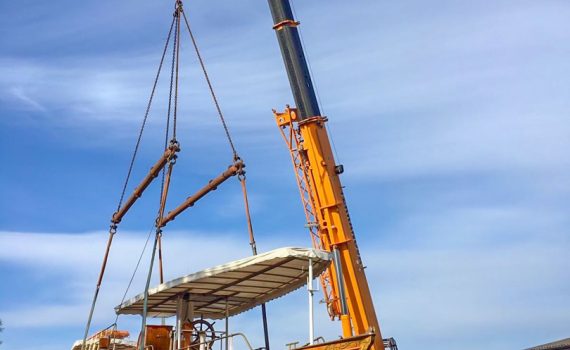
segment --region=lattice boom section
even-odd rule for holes
[[[280,131],[288,147],[295,172],[295,176],[300,193],[303,208],[305,213],[307,225],[313,246],[315,249],[327,250],[323,245],[318,230],[318,222],[315,209],[314,202],[311,195],[308,170],[305,166],[301,147],[302,141],[301,135],[294,127],[290,118],[288,122],[283,123],[280,119],[284,115],[275,113]],[[338,298],[334,295],[329,268],[320,275],[320,281],[322,288],[327,309],[331,318],[334,319],[340,315],[340,309],[338,303]]]

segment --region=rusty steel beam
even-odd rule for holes
[[[175,219],[178,215],[188,208],[193,206],[196,202],[205,196],[205,195],[214,190],[221,184],[231,177],[239,174],[243,172],[244,164],[241,160],[237,160],[230,166],[225,171],[215,178],[209,181],[207,185],[203,187],[194,194],[186,199],[181,205],[171,211],[164,217],[160,219],[160,227],[163,227],[171,221]]]
[[[120,223],[122,219],[126,214],[131,207],[133,206],[137,199],[141,197],[143,193],[153,180],[158,176],[160,172],[166,165],[171,158],[175,156],[176,152],[180,150],[178,143],[174,142],[168,148],[161,157],[154,165],[150,170],[146,177],[142,181],[135,189],[132,194],[125,203],[118,211],[114,213],[111,219],[112,223],[116,224]]]

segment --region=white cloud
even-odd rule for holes
[[[384,325],[385,335],[395,335],[402,347],[413,347],[423,343],[441,342],[443,348],[452,348],[451,344],[460,343],[463,337],[468,336],[482,340],[487,334],[500,333],[501,337],[487,337],[485,348],[500,349],[504,346],[499,338],[511,339],[510,346],[525,347],[536,341],[536,336],[547,334],[551,337],[564,336],[564,325],[570,321],[564,306],[566,297],[563,291],[569,287],[565,277],[570,266],[565,256],[565,249],[555,244],[522,244],[511,247],[491,248],[478,250],[441,248],[427,249],[423,247],[416,249],[382,250],[368,259],[370,279],[383,288],[377,294],[377,308]],[[533,331],[525,335],[519,334],[523,330]]]
[[[403,349],[430,345],[442,348],[520,348],[567,335],[568,258],[567,195],[570,191],[568,156],[569,145],[567,58],[568,27],[566,22],[568,7],[560,2],[470,4],[435,6],[425,3],[335,3],[324,16],[322,2],[302,2],[302,26],[326,112],[330,115],[338,146],[350,180],[374,196],[386,188],[369,184],[418,180],[412,204],[398,208],[399,222],[383,227],[382,240],[370,243],[380,225],[370,224],[360,241],[385,336],[395,336]],[[0,98],[4,108],[36,112],[34,117],[49,118],[50,124],[81,128],[114,126],[115,133],[98,133],[97,142],[109,144],[107,138],[124,137],[124,127],[140,122],[157,64],[156,50],[126,49],[122,58],[111,55],[68,57],[58,61],[5,57],[0,59]],[[2,335],[66,331],[57,348],[65,347],[81,335],[106,239],[106,232],[71,234],[0,232],[0,260],[7,270],[19,272],[9,291],[2,283],[2,296],[17,290],[26,294],[26,303],[3,303],[0,315],[8,328]],[[236,141],[258,145],[270,136],[272,145],[281,146],[269,109],[292,103],[269,19],[242,22],[235,12],[210,11],[196,21],[230,20],[237,25],[204,39],[205,58],[230,126],[249,136]],[[247,242],[226,234],[181,232],[165,235],[165,266],[168,278],[249,254]],[[107,325],[113,321],[113,307],[119,302],[147,233],[122,231],[116,238],[93,329]],[[201,126],[190,129],[194,140],[206,139],[204,130],[219,126],[201,77],[184,69],[189,85],[183,85],[184,128],[200,119]],[[277,345],[305,337],[304,293],[299,292],[270,306],[273,339]],[[238,317],[234,325],[251,333],[260,329],[256,311]],[[332,338],[339,330],[320,313],[320,333]],[[265,242],[264,246],[288,245],[292,236],[281,232]],[[164,82],[151,121],[151,125],[164,114]],[[148,260],[146,256],[129,296],[141,290]],[[430,177],[443,178],[446,188],[422,190]],[[266,156],[264,166],[271,170],[272,157],[256,146],[251,158]],[[236,213],[242,198],[237,194],[222,210]],[[38,34],[43,38],[77,34],[61,29]],[[458,175],[466,182],[458,187],[444,181],[448,175]],[[101,29],[93,15],[81,32]],[[263,194],[252,197],[252,207],[265,205]],[[479,189],[482,172],[493,185]],[[399,193],[380,200],[393,203],[401,200]],[[480,190],[485,203],[470,203]],[[245,12],[259,5],[247,6],[231,4]],[[518,198],[505,198],[508,185]],[[136,334],[137,320],[126,324]],[[4,345],[18,348],[11,337]],[[123,4],[121,10],[130,13],[133,7]],[[289,311],[298,302],[301,310]],[[269,16],[264,4],[261,16]],[[328,28],[325,38],[319,28]],[[151,18],[157,14],[145,8]]]
[[[460,226],[446,229],[438,235],[432,232],[441,229],[440,225],[435,225],[423,235],[436,238],[434,242],[418,240],[415,246],[382,246],[381,241],[360,243],[385,336],[396,336],[403,348],[444,340],[450,343],[458,342],[469,328],[471,334],[482,336],[498,328],[506,336],[514,336],[522,329],[536,328],[540,334],[556,334],[570,320],[559,303],[564,303],[564,290],[569,287],[564,276],[570,268],[567,258],[564,240],[559,236],[541,240],[537,234],[525,235],[515,244],[478,244],[478,240],[486,241],[485,235],[473,236],[471,241],[457,240],[464,233]],[[29,271],[20,283],[29,290],[29,302],[3,309],[1,313],[5,323],[14,329],[30,330],[40,327],[44,329],[78,328],[84,323],[105,240],[105,232],[81,234],[49,234],[2,232],[0,236],[0,260],[13,266],[25,265]],[[225,235],[179,231],[165,236],[165,268],[167,280],[183,274],[250,254],[247,242]],[[113,319],[112,307],[118,304],[144,241],[145,233],[124,232],[117,235],[95,317],[93,330],[111,324]],[[269,305],[273,341],[277,344],[305,339],[306,309],[306,295],[302,290]],[[259,309],[232,320],[232,329],[247,331],[256,343],[262,343],[259,333]],[[503,220],[505,213],[470,211],[450,221],[488,218],[481,228]],[[331,340],[339,331],[337,325],[328,322],[324,309],[319,305],[318,333]],[[51,300],[36,304],[33,297],[48,291],[63,291],[67,296],[63,301]],[[39,272],[47,277],[60,276],[63,271],[66,279],[35,285],[32,277]],[[146,267],[144,262],[128,297],[142,289]],[[125,319],[127,328],[136,334],[138,321]],[[490,340],[486,347],[500,350],[498,341]],[[533,340],[530,336],[520,342],[522,346]],[[300,306],[292,311],[292,303]]]
[[[0,232],[0,244],[3,248],[0,254],[0,260],[13,266],[26,268],[16,283],[19,289],[26,290],[27,302],[2,307],[0,315],[11,332],[17,331],[32,332],[49,329],[56,330],[66,329],[78,331],[85,323],[106,240],[106,232],[75,234]],[[247,241],[223,234],[180,231],[164,234],[164,248],[165,280],[249,255],[251,251]],[[115,238],[93,322],[92,331],[105,327],[114,321],[113,307],[119,304],[139,254],[144,244],[146,232],[120,232]],[[290,325],[290,320],[295,318],[303,320],[303,311],[293,316],[288,313],[290,299],[283,298],[269,309],[273,316],[272,328],[276,334],[278,329]],[[258,318],[259,310],[253,310],[232,321],[232,330],[249,330],[251,339],[259,344],[263,339],[258,335],[254,335],[259,329]],[[142,291],[148,266],[150,244],[127,298]],[[119,326],[130,330],[132,334],[137,334],[139,317],[121,317]],[[76,339],[67,338],[71,332],[66,332],[60,342],[70,344]],[[42,275],[49,283],[36,283],[37,275]],[[277,334],[273,340],[284,344],[285,339]],[[50,299],[39,302],[45,294],[55,295]],[[281,245],[277,242],[267,244],[273,248]],[[285,334],[297,334],[293,329]],[[77,333],[74,338],[79,338],[81,334]],[[287,313],[291,318],[283,318]]]
[[[458,3],[432,8],[422,3],[374,4],[375,10],[363,11],[348,4],[333,17],[315,15],[314,27],[323,27],[330,21],[344,21],[346,17],[363,19],[370,15],[378,25],[372,27],[364,20],[350,23],[360,30],[357,38],[344,27],[330,28],[327,34],[335,40],[319,40],[321,34],[304,27],[304,33],[310,36],[310,52],[317,52],[314,68],[320,88],[325,111],[329,115],[339,151],[346,166],[348,176],[369,180],[485,172],[518,173],[527,171],[568,172],[570,167],[564,150],[570,148],[570,125],[567,121],[568,99],[568,81],[561,78],[568,69],[568,52],[557,43],[570,39],[570,32],[562,19],[568,12],[568,7],[559,3],[520,2],[516,6],[503,2],[496,2],[491,6]],[[317,3],[304,9],[316,13],[321,9]]]
[[[55,280],[45,285],[46,289],[64,293],[73,304],[37,305],[32,301],[23,305],[24,309],[8,310],[15,319],[5,318],[13,327],[39,325],[48,321],[43,315],[49,318],[52,325],[70,325],[84,315],[77,315],[70,320],[69,316],[80,309],[85,311],[92,294],[106,244],[107,233],[103,232],[80,234],[49,234],[1,232],[0,237],[0,245],[4,248],[0,256],[0,260],[31,269],[30,279],[23,278],[17,282],[22,288],[31,288],[34,284],[34,275],[38,273]],[[246,243],[238,244],[234,238],[221,236],[217,239],[211,239],[204,235],[194,232],[166,233],[163,238],[165,257],[165,276],[169,278],[237,258],[247,254],[249,247]],[[101,294],[101,303],[109,308],[118,305],[144,245],[146,233],[121,232],[115,236]],[[152,246],[152,237],[128,298],[141,290],[148,266],[149,252]],[[227,245],[218,244],[219,239],[234,243]],[[37,312],[33,320],[29,319],[28,314]],[[204,249],[215,253],[204,256]],[[107,318],[113,310],[109,309],[104,312]]]
[[[9,90],[9,91],[13,96],[14,97],[24,103],[27,107],[32,109],[33,110],[43,112],[45,111],[45,107],[43,106],[39,103],[28,96],[27,97],[26,93],[20,88],[15,87]]]

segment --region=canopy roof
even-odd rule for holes
[[[312,259],[314,276],[318,276],[328,265],[331,259],[330,253],[324,251],[306,248],[281,248],[268,252],[231,262],[178,278],[149,289],[148,302],[148,317],[166,317],[175,316],[177,311],[177,299],[182,295],[186,295],[189,300],[193,302],[195,315],[213,319],[219,319],[226,317],[226,304],[229,316],[235,315],[293,291],[306,284],[308,269],[308,260]],[[144,293],[142,293],[115,308],[117,314],[143,314]]]

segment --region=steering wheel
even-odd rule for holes
[[[211,323],[203,319],[199,319],[192,321],[191,327],[192,325],[191,345],[198,345],[201,343],[200,338],[201,334],[203,338],[203,343],[205,344],[207,349],[210,349],[212,345],[216,338],[214,327],[215,322]]]

